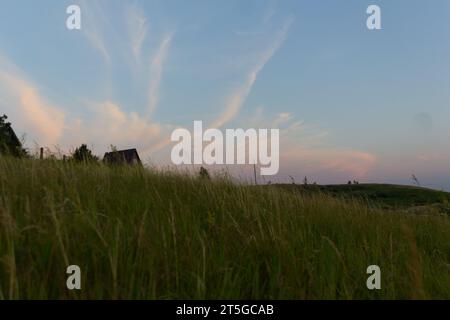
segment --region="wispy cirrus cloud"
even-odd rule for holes
[[[161,81],[162,77],[164,64],[166,60],[171,42],[173,37],[174,32],[170,32],[164,36],[151,62],[150,67],[150,72],[149,95],[149,100],[147,112],[147,118],[150,118],[155,110],[158,103],[160,86]]]
[[[145,71],[149,72],[147,97],[148,103],[145,112],[145,117],[141,117],[137,112],[125,112],[122,107],[115,103],[108,97],[99,100],[104,102],[88,103],[90,116],[87,120],[79,119],[73,123],[68,132],[90,132],[90,136],[95,138],[96,142],[102,144],[115,138],[118,144],[127,142],[135,145],[139,145],[148,150],[156,139],[164,140],[158,134],[158,124],[151,121],[151,117],[159,102],[159,93],[164,69],[164,65],[168,55],[174,32],[168,32],[162,37],[161,41],[150,58],[149,69],[140,67],[136,69],[142,76]],[[111,27],[110,21],[104,14],[107,7],[103,1],[89,2],[82,0],[84,17],[86,21],[85,35],[89,42],[101,55],[108,66],[114,66],[111,57],[108,47],[121,51],[119,57],[129,57],[128,53],[123,52],[124,47],[117,47],[117,43],[108,44],[104,36],[103,31]],[[145,60],[143,46],[148,36],[148,20],[141,7],[134,3],[124,5],[125,14],[122,21],[117,22],[123,25],[128,32],[127,40],[130,44],[125,49],[132,54],[135,61],[140,65]],[[109,139],[103,139],[101,134],[93,128],[97,127],[107,127]],[[151,138],[144,143],[136,142],[132,138],[137,139],[142,132],[142,140],[147,133]],[[120,130],[112,130],[119,127]]]
[[[80,0],[80,4],[82,7],[82,15],[83,19],[81,31],[93,48],[101,55],[106,64],[111,64],[111,57],[110,53],[107,48],[103,33],[103,28],[101,27],[106,25],[107,20],[102,9],[103,5],[103,1],[92,1]]]
[[[237,114],[252,88],[258,76],[258,75],[267,63],[282,45],[286,38],[293,21],[292,17],[286,21],[281,29],[277,34],[274,41],[269,46],[261,55],[258,62],[246,76],[244,84],[232,95],[226,104],[225,110],[207,127],[214,128],[219,128],[221,127],[233,119]],[[151,92],[157,92],[156,88],[159,88],[160,75],[155,71],[153,84],[150,91],[150,102],[149,111],[152,112],[154,110],[157,103],[157,95]],[[165,48],[170,43],[171,37],[170,35],[161,43],[159,53],[155,57],[152,64],[156,70],[162,70],[162,59],[156,58],[160,56],[164,57]],[[157,144],[152,147],[148,152],[158,152],[163,150],[169,146],[171,142],[170,137],[166,137]]]
[[[287,112],[281,112],[283,113],[279,113],[273,122],[271,127],[276,128],[283,124],[288,122],[293,119],[293,115],[291,113]]]
[[[243,84],[230,98],[223,112],[211,123],[210,127],[214,128],[218,128],[229,122],[231,120],[237,115],[242,105],[251,91],[254,84],[259,74],[263,69],[264,67],[273,56],[277,52],[284,42],[287,36],[289,30],[293,22],[292,17],[286,21],[274,40],[262,55],[257,63],[250,71],[247,75]]]
[[[81,0],[83,7],[83,14],[85,25],[82,29],[84,34],[91,45],[100,53],[107,65],[112,66],[112,60],[109,48],[113,44],[108,45],[103,34],[104,30],[111,29],[111,23],[105,15],[106,8],[103,1],[95,1],[89,2],[85,0]],[[165,64],[175,31],[165,33],[150,60],[148,92],[147,91],[148,101],[146,112],[146,117],[149,120],[156,109],[159,99],[159,93]],[[135,3],[129,5],[125,5],[125,12],[124,21],[120,21],[128,30],[128,34],[129,48],[136,62],[141,63],[143,59],[143,46],[148,36],[148,20],[142,9]],[[123,48],[115,46],[116,50],[123,50]],[[141,72],[146,68],[139,68],[138,71]]]
[[[143,44],[147,36],[148,32],[148,24],[146,16],[143,13],[142,9],[135,4],[131,5],[128,5],[126,11],[126,17],[125,17],[128,28],[131,46],[131,50],[134,57],[137,62],[140,62],[141,58],[141,52]]]
[[[267,4],[266,10],[264,12],[263,17],[263,21],[264,23],[268,23],[276,13],[278,2],[278,0],[269,0]]]

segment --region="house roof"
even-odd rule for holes
[[[134,147],[133,149],[119,150],[105,153],[104,157],[104,161],[112,163],[116,163],[119,162],[124,161],[129,164],[132,164],[136,159],[139,164],[141,163],[141,162],[140,158],[136,149]]]
[[[22,144],[21,142],[17,137],[14,131],[9,123],[6,123],[0,127],[0,153],[7,152],[5,153],[10,153],[13,155],[19,156],[23,152],[22,148]]]
[[[16,135],[14,131],[10,125],[8,125],[1,128],[4,130],[3,133],[4,134],[13,141],[13,143],[17,145],[17,146],[21,146],[21,142],[20,141]]]

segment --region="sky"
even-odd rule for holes
[[[302,181],[305,176],[318,183],[346,183],[349,179],[364,182],[412,184],[411,174],[416,175],[422,185],[438,189],[450,190],[450,52],[450,2],[446,0],[420,1],[412,0],[380,1],[349,0],[293,1],[275,0],[192,0],[186,1],[66,0],[2,0],[0,4],[0,113],[7,114],[17,134],[24,137],[28,148],[46,147],[66,154],[84,142],[100,156],[113,145],[120,149],[137,147],[143,161],[158,166],[170,165],[171,131],[181,127],[192,129],[194,120],[201,120],[208,126],[220,128],[280,128],[280,172],[274,177],[257,177],[262,182]],[[381,8],[382,30],[368,30],[366,9],[373,3]],[[68,30],[66,8],[73,3],[81,8],[81,30]],[[248,165],[231,169],[239,176],[245,177]]]

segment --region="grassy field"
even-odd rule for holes
[[[233,184],[223,179],[207,180],[171,173],[154,172],[137,168],[110,168],[99,165],[79,165],[54,161],[16,160],[2,158],[0,164],[0,299],[79,299],[170,299],[174,298],[211,299],[263,298],[268,299],[450,299],[450,217],[427,207],[418,214],[409,214],[401,210],[368,206],[365,200],[348,200],[318,192],[306,194],[273,186],[258,187]],[[82,290],[69,291],[66,287],[66,267],[73,264],[80,265],[82,272]],[[380,265],[382,274],[382,290],[369,291],[366,287],[366,267],[373,264]]]
[[[373,205],[385,208],[401,209],[421,206],[438,205],[441,207],[449,207],[450,199],[450,193],[442,191],[433,190],[421,187],[400,185],[384,184],[373,184],[317,185],[303,185],[281,184],[277,186],[287,190],[294,190],[301,193],[322,192],[335,197],[339,197],[349,199],[357,199],[366,201],[368,205]]]

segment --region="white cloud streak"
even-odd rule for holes
[[[91,45],[102,57],[106,64],[111,64],[111,57],[109,52],[107,49],[103,34],[98,21],[106,20],[104,16],[103,11],[100,6],[101,3],[97,1],[92,1],[80,0],[80,4],[82,8],[82,29],[83,34]]]
[[[173,32],[167,34],[162,40],[155,55],[152,60],[150,66],[150,73],[149,96],[149,102],[147,112],[147,118],[149,119],[152,115],[155,110],[158,103],[159,97],[159,93],[163,70],[164,65],[173,36]]]
[[[131,5],[127,7],[126,14],[126,19],[129,31],[131,46],[131,50],[135,60],[139,63],[141,59],[141,51],[142,47],[147,35],[148,31],[148,27],[147,18],[143,14],[141,9],[135,5]]]
[[[275,40],[263,54],[259,61],[247,75],[244,83],[230,98],[223,113],[211,123],[210,128],[220,128],[234,118],[238,113],[242,105],[245,101],[251,90],[259,74],[267,63],[283,44],[287,36],[289,29],[293,22],[293,19],[288,19],[278,34]]]

